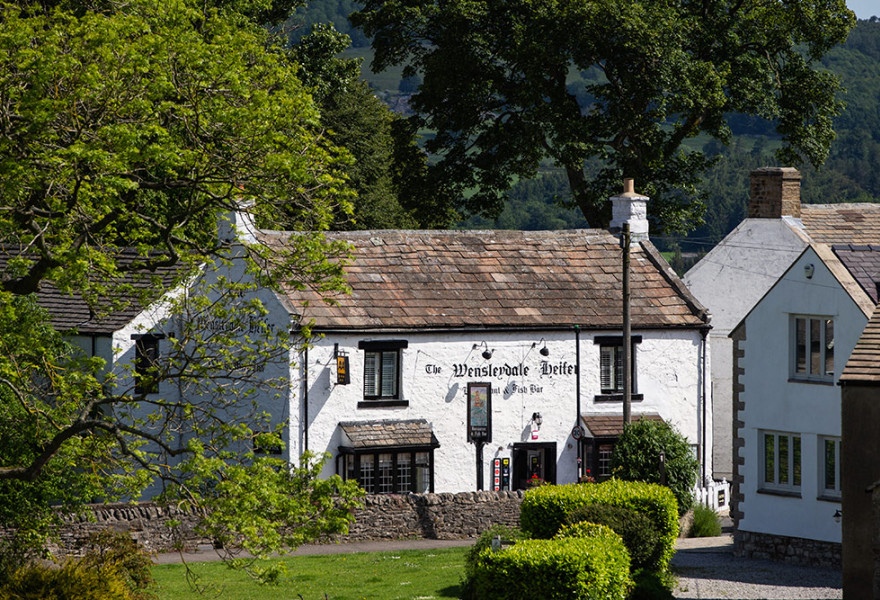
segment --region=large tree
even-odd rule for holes
[[[267,362],[282,360],[305,338],[290,338],[288,326],[274,330],[260,326],[267,314],[255,288],[284,282],[326,290],[342,290],[341,263],[346,249],[325,244],[320,232],[349,209],[352,196],[341,171],[351,158],[325,137],[319,113],[282,48],[276,46],[262,25],[285,16],[286,2],[113,0],[106,2],[0,3],[0,388],[0,523],[18,527],[24,546],[38,544],[52,514],[48,507],[60,501],[72,507],[90,499],[131,496],[159,477],[178,504],[209,511],[202,530],[230,547],[243,546],[258,556],[325,532],[345,530],[357,489],[338,480],[320,481],[313,457],[305,457],[296,469],[259,449],[275,445],[272,417],[248,401],[259,386],[274,386],[261,372]],[[165,298],[162,311],[182,324],[166,344],[172,351],[152,363],[146,380],[110,370],[102,360],[85,355],[50,326],[33,295],[51,288],[89,306],[92,322],[122,311],[152,306],[176,285],[189,284],[199,276],[194,292]],[[246,250],[217,234],[218,220],[245,205],[263,226],[285,225],[300,230],[283,249],[252,245]],[[170,379],[186,392],[167,398],[152,393],[151,380]],[[242,278],[220,277],[220,270],[244,263]],[[198,326],[207,322],[225,323],[219,330]]]
[[[621,176],[635,177],[638,189],[652,197],[651,212],[667,229],[688,229],[698,218],[701,206],[695,184],[712,159],[686,145],[688,140],[704,134],[726,142],[730,135],[726,120],[731,113],[756,115],[775,122],[784,142],[778,158],[788,164],[823,162],[833,137],[831,121],[840,109],[837,78],[813,66],[823,54],[844,40],[855,19],[842,0],[476,0],[468,2],[428,0],[366,0],[363,10],[351,17],[373,40],[375,71],[402,64],[404,76],[420,75],[423,83],[411,101],[418,125],[436,133],[425,146],[437,158],[433,168],[458,186],[464,207],[476,213],[499,209],[502,195],[517,178],[533,177],[546,159],[566,172],[573,200],[593,227],[607,225],[610,208],[605,200],[620,189]]]

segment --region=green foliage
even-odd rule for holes
[[[133,540],[127,533],[104,530],[91,535],[86,546],[86,553],[80,562],[84,568],[98,570],[108,565],[114,566],[117,574],[128,586],[133,597],[146,600],[156,597],[148,591],[155,583],[152,574],[152,558],[150,553],[142,546]]]
[[[699,465],[686,438],[665,422],[643,419],[624,426],[624,431],[615,445],[612,457],[612,471],[616,477],[628,481],[640,481],[659,484],[663,475],[660,463],[661,453],[665,456],[665,484],[675,495],[680,515],[688,511],[693,502],[693,489],[695,485]]]
[[[672,592],[675,586],[675,577],[672,573],[667,571],[662,573],[644,569],[635,572],[633,576],[634,584],[633,588],[630,593],[628,600],[675,600],[675,596]]]
[[[664,548],[663,540],[653,522],[645,515],[625,507],[599,504],[590,504],[573,509],[567,516],[568,523],[572,525],[580,523],[594,523],[608,527],[621,537],[625,544],[629,553],[633,570],[641,569],[658,570]]]
[[[629,559],[622,541],[612,532],[606,530],[588,538],[568,537],[551,540],[527,540],[497,552],[486,550],[481,553],[474,567],[473,586],[473,598],[491,598],[501,600],[600,600],[625,599],[629,586]]]
[[[721,523],[718,515],[713,509],[702,504],[695,504],[693,511],[693,522],[691,532],[691,537],[716,537],[721,535],[722,531]]]
[[[410,101],[418,126],[437,132],[425,148],[438,158],[433,168],[458,187],[463,209],[482,215],[497,213],[502,195],[519,178],[532,178],[545,160],[566,172],[573,201],[593,227],[608,223],[607,197],[619,191],[621,175],[636,177],[638,189],[652,198],[651,213],[666,231],[686,230],[698,223],[704,198],[697,188],[700,176],[716,159],[684,143],[703,134],[727,143],[730,138],[729,114],[754,116],[774,123],[783,143],[778,152],[780,161],[823,163],[833,137],[832,118],[840,112],[839,82],[818,64],[819,59],[844,39],[856,21],[843,0],[775,3],[727,0],[711,3],[635,3],[625,0],[590,3],[479,2],[464,4],[422,0],[415,2],[368,0],[350,19],[373,38],[373,70],[403,65],[403,77],[419,75],[424,83]]]
[[[493,539],[498,536],[503,541],[515,543],[529,538],[521,529],[500,524],[494,524],[482,533],[468,550],[465,556],[465,575],[467,579],[473,575],[473,568],[480,554],[485,550],[491,548]]]
[[[138,600],[113,564],[97,565],[87,564],[81,561],[70,560],[59,567],[36,563],[19,569],[0,590],[0,598],[7,600]]]
[[[581,507],[592,504],[599,504],[623,507],[642,514],[650,519],[661,536],[663,551],[658,563],[659,570],[666,570],[675,550],[675,541],[678,535],[679,526],[676,500],[670,490],[662,486],[638,482],[628,482],[612,479],[599,484],[575,484],[560,486],[547,486],[527,491],[521,506],[520,522],[523,530],[532,537],[547,539],[555,535],[569,521],[569,515]]]
[[[320,463],[307,456],[299,466],[253,451],[284,428],[280,400],[274,406],[256,405],[257,391],[271,399],[289,374],[291,351],[306,340],[290,335],[290,322],[270,323],[264,287],[312,288],[322,295],[344,291],[345,246],[325,242],[321,232],[350,211],[353,194],[345,179],[351,156],[328,139],[312,96],[299,79],[300,70],[262,25],[280,21],[295,5],[290,0],[259,0],[87,2],[49,0],[39,4],[0,3],[0,97],[0,121],[9,124],[0,134],[0,387],[0,525],[13,528],[10,568],[42,551],[55,523],[55,508],[74,510],[85,502],[138,496],[147,485],[160,479],[173,498],[197,514],[212,510],[203,525],[232,553],[244,546],[258,554],[345,529],[359,491],[337,480],[316,481]],[[110,315],[152,308],[164,349],[145,374],[135,377],[125,360],[112,369],[89,348],[67,344],[29,294],[50,286],[82,302],[90,326]],[[239,244],[217,236],[217,223],[244,204],[260,226],[300,231],[275,247]],[[189,293],[159,297],[185,281]]]

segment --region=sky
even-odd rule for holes
[[[880,16],[880,0],[847,0],[847,7],[854,11],[859,19],[867,19],[875,15]]]

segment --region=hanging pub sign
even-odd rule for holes
[[[467,436],[467,441],[486,442],[491,442],[491,384],[469,382],[467,390],[468,402],[467,421],[468,425]]]
[[[346,385],[350,383],[349,357],[346,355],[336,355],[336,383],[339,385]]]

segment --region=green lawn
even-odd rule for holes
[[[324,600],[325,596],[330,600],[418,600],[458,598],[459,584],[462,577],[466,547],[426,551],[416,550],[390,552],[288,557],[281,559],[287,564],[288,574],[278,586],[263,586],[253,581],[246,574],[230,570],[221,563],[199,563],[191,565],[194,572],[200,576],[202,582],[215,589],[202,596],[189,588],[183,565],[162,565],[154,567],[153,574],[158,584],[156,592],[161,600],[200,600],[216,597],[216,590],[220,591],[220,600],[298,600],[298,593],[305,600]]]

